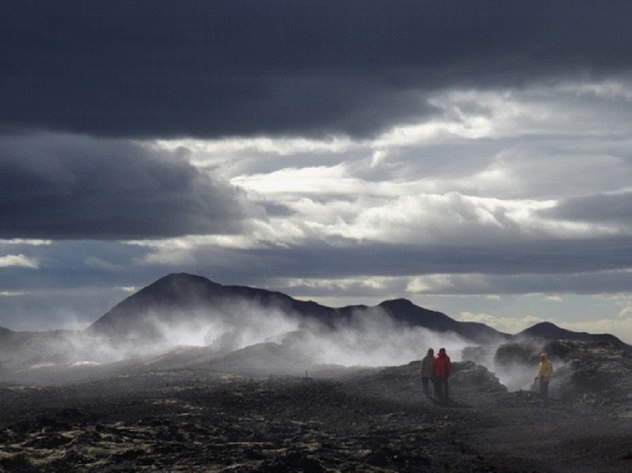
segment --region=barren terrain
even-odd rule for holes
[[[419,366],[417,361],[405,366],[381,369],[343,370],[326,378],[304,377],[250,377],[200,370],[158,371],[114,376],[107,379],[62,386],[29,386],[5,385],[0,388],[0,469],[6,471],[104,471],[320,472],[329,471],[352,472],[623,472],[632,470],[632,409],[630,403],[555,399],[546,409],[532,392],[523,391],[508,393],[487,370],[472,363],[458,363],[452,382],[453,401],[445,406],[423,396],[417,374]]]

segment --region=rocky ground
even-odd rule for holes
[[[66,386],[29,386],[7,385],[0,387],[0,471],[198,471],[221,472],[516,472],[632,472],[632,406],[624,401],[613,404],[555,399],[546,409],[532,392],[507,392],[487,370],[470,362],[459,363],[452,379],[453,402],[443,405],[421,395],[418,362],[400,367],[354,371],[345,371],[327,379],[299,377],[247,377],[200,370],[176,370],[138,373]]]

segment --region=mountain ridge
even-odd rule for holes
[[[455,333],[475,343],[518,340],[525,338],[536,338],[548,340],[579,340],[609,343],[632,351],[632,347],[614,335],[605,333],[597,334],[567,330],[550,322],[540,322],[515,334],[504,333],[482,323],[458,321],[441,312],[424,308],[403,297],[382,301],[377,306],[351,305],[335,308],[325,306],[311,300],[306,301],[295,299],[281,292],[245,286],[220,284],[202,276],[185,273],[171,273],[160,278],[118,303],[84,330],[85,334],[111,337],[122,336],[128,331],[137,332],[139,336],[152,334],[143,324],[150,318],[145,313],[160,312],[167,322],[177,319],[179,312],[196,311],[207,311],[210,305],[219,309],[224,309],[237,301],[283,310],[303,317],[306,322],[315,321],[329,328],[335,328],[337,324],[348,321],[358,314],[373,310],[381,310],[396,322],[412,327],[423,327],[439,333]],[[58,334],[59,330],[51,330],[43,332],[26,332],[16,331],[0,326],[0,340],[9,345],[21,341],[26,337],[47,333]]]
[[[87,333],[115,336],[132,332],[151,332],[151,330],[141,327],[145,321],[144,313],[150,312],[168,322],[173,319],[175,311],[227,310],[228,307],[243,303],[256,304],[265,309],[273,308],[300,316],[301,320],[316,322],[332,329],[341,322],[348,321],[356,315],[373,310],[382,310],[396,322],[413,327],[422,327],[439,333],[452,332],[474,342],[487,342],[495,338],[502,339],[509,336],[483,324],[456,321],[445,314],[418,306],[403,298],[384,301],[376,306],[352,305],[336,308],[328,307],[313,301],[298,300],[280,292],[244,286],[223,285],[199,276],[186,273],[173,273],[163,277],[120,302],[86,329]]]
[[[264,308],[274,308],[298,315],[305,321],[318,322],[330,328],[366,311],[381,310],[397,322],[412,327],[422,327],[435,332],[456,334],[474,343],[487,343],[494,341],[528,337],[548,339],[591,340],[612,343],[621,347],[632,348],[612,334],[591,334],[584,332],[575,332],[561,328],[550,322],[536,324],[514,335],[499,331],[482,323],[458,321],[443,313],[418,306],[408,299],[398,298],[384,301],[375,306],[353,305],[335,308],[325,306],[313,301],[301,301],[281,292],[238,285],[223,285],[201,276],[184,273],[171,273],[159,279],[120,302],[86,329],[87,333],[116,336],[128,330],[139,330],[135,324],[140,323],[142,332],[143,316],[138,314],[149,308],[156,313],[167,308],[165,318],[173,317],[173,310],[181,311],[192,310],[204,311],[211,307],[215,310],[225,310],[236,303],[257,304]]]

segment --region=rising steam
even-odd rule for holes
[[[158,369],[172,369],[180,367],[192,367],[196,369],[222,369],[221,357],[231,357],[229,369],[257,366],[261,374],[296,374],[302,370],[321,365],[336,365],[348,367],[375,367],[400,365],[421,359],[429,348],[445,347],[453,361],[471,360],[491,370],[509,390],[529,390],[532,386],[537,366],[537,353],[542,348],[527,340],[512,344],[471,347],[469,342],[452,333],[431,331],[399,322],[378,307],[357,310],[349,316],[328,324],[296,314],[277,306],[263,306],[252,301],[230,302],[210,309],[149,311],[133,314],[134,325],[103,334],[87,331],[59,331],[32,335],[13,349],[0,350],[0,380],[8,373],[34,373],[38,369],[55,367],[88,368],[98,366],[154,366]],[[264,345],[274,347],[275,357],[266,358],[270,353],[258,348]],[[184,364],[178,357],[182,353],[192,353]],[[169,365],[159,364],[166,357],[171,360]],[[253,365],[252,357],[258,358]]]
[[[445,347],[454,360],[459,359],[461,351],[468,343],[454,334],[432,332],[423,328],[410,326],[399,323],[378,308],[359,310],[350,317],[338,321],[332,326],[308,319],[276,307],[263,307],[253,302],[240,302],[208,310],[148,312],[136,315],[142,324],[134,329],[104,335],[83,331],[71,331],[34,337],[9,356],[5,352],[2,366],[10,370],[49,366],[88,366],[120,363],[134,359],[147,360],[184,347],[196,347],[214,357],[265,343],[278,344],[289,357],[308,361],[311,365],[330,364],[346,366],[384,366],[404,364],[423,357],[428,348]],[[269,371],[282,374],[282,367],[269,366]]]

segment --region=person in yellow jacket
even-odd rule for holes
[[[540,353],[540,360],[536,377],[536,382],[539,381],[540,393],[546,407],[548,404],[548,389],[549,385],[553,372],[553,366],[546,353]]]

